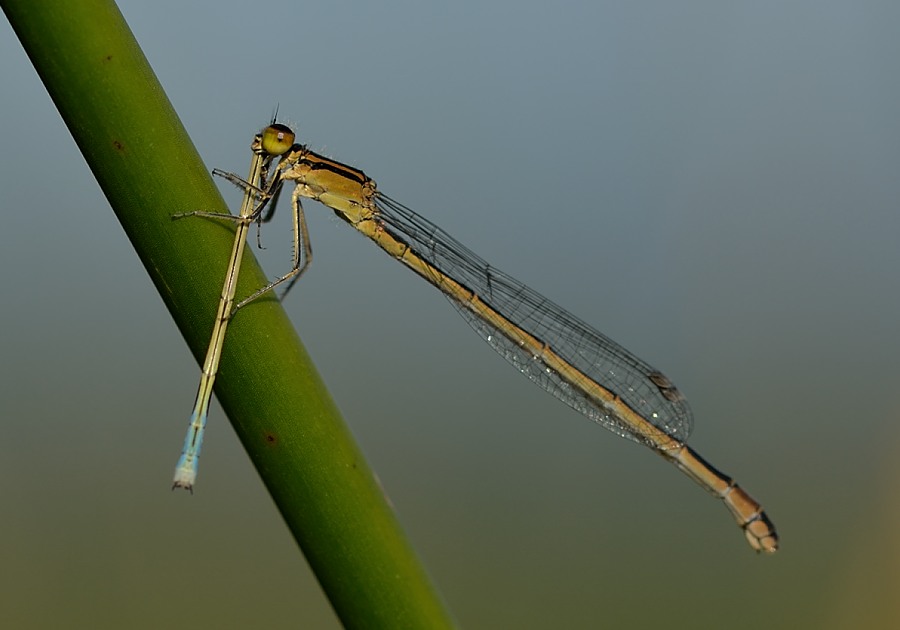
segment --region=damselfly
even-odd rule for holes
[[[361,171],[311,151],[304,145],[296,144],[284,151],[261,192],[247,185],[248,194],[257,193],[263,206],[278,193],[286,180],[296,184],[292,199],[297,250],[292,270],[238,304],[238,308],[285,282],[288,290],[307,266],[311,255],[301,198],[317,200],[392,256],[444,293],[473,329],[520,372],[577,411],[617,434],[649,447],[723,502],[744,532],[753,550],[771,553],[778,549],[777,531],[759,504],[729,477],[714,468],[685,443],[692,428],[692,413],[684,397],[666,376],[572,314],[491,265],[418,213],[378,191],[375,183]],[[291,138],[293,133],[287,126],[272,124],[262,134]],[[243,180],[232,174],[219,173],[241,186]]]
[[[251,147],[253,154],[250,171],[246,182],[241,182],[245,189],[243,200],[238,216],[198,211],[177,215],[173,218],[197,216],[234,221],[238,225],[210,341],[201,374],[201,378],[182,453],[176,466],[173,486],[191,490],[196,479],[198,463],[213,388],[228,324],[231,317],[239,271],[249,226],[260,219],[262,211],[268,199],[255,184],[265,183],[268,178],[268,169],[273,158],[290,149],[295,135],[288,129],[289,137],[279,128],[271,126],[255,136]],[[300,266],[295,256],[292,272]]]

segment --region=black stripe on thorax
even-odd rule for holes
[[[309,165],[310,169],[314,171],[327,171],[346,178],[354,180],[362,185],[370,181],[363,171],[354,168],[316,153],[310,150],[303,145],[297,145],[291,152],[300,151],[302,157],[296,162],[300,163],[304,162]]]

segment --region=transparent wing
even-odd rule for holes
[[[622,401],[654,426],[679,442],[685,442],[692,429],[692,413],[685,399],[663,374],[572,314],[503,272],[496,269],[435,225],[405,206],[378,192],[376,202],[384,228],[408,244],[417,255],[476,294],[480,300],[504,316],[518,328],[541,341],[551,350],[587,377],[618,396]],[[463,303],[448,295],[463,317],[497,352],[531,380],[585,416],[619,435],[641,443],[646,441],[617,415],[616,408],[590,396],[521,345],[519,341],[502,332]]]

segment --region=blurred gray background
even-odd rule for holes
[[[710,2],[570,3],[458,2],[447,8],[391,1],[363,8],[349,3],[194,3],[125,1],[119,5],[208,166],[244,172],[250,139],[275,109],[310,147],[367,171],[385,192],[436,222],[493,264],[513,274],[664,371],[690,399],[697,419],[691,445],[765,504],[784,543],[776,557],[755,557],[723,508],[661,459],[587,421],[521,377],[473,333],[439,294],[313,202],[307,203],[317,260],[285,304],[431,574],[461,624],[469,628],[651,627],[704,628],[891,627],[900,586],[898,419],[898,215],[900,7],[890,2],[757,2],[740,7]],[[221,413],[214,405],[196,495],[168,490],[200,373],[6,21],[0,40],[3,236],[0,323],[0,626],[24,628],[338,627],[337,621]],[[264,231],[264,264],[273,276],[289,263],[290,225],[284,213]]]

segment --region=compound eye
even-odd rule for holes
[[[275,123],[265,128],[262,132],[262,138],[261,145],[263,150],[267,153],[274,156],[279,156],[289,151],[293,145],[296,137],[292,129],[282,124]]]

